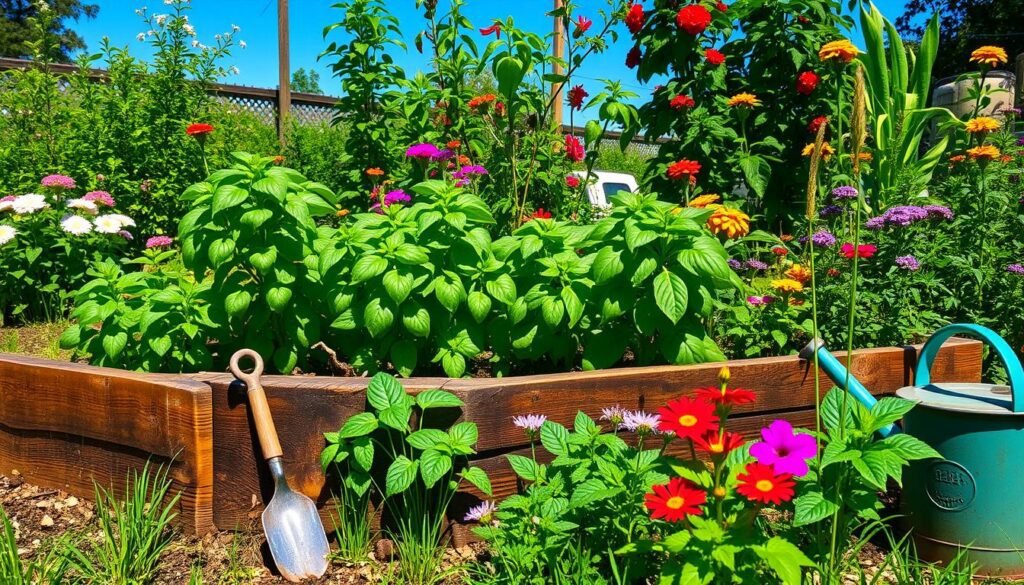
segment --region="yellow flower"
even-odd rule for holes
[[[345,217],[350,214],[350,210],[346,209],[341,209],[336,212],[336,216],[339,217]]]
[[[772,287],[776,290],[783,293],[794,293],[803,291],[803,284],[797,280],[789,279],[778,279],[771,282]]]
[[[823,142],[822,145],[822,160],[828,161],[835,152],[834,148],[827,142]],[[811,156],[814,152],[814,143],[809,143],[803,148],[802,153],[803,156]]]
[[[966,150],[971,159],[983,162],[987,162],[999,158],[1002,152],[997,147],[990,145],[983,145]]]
[[[977,117],[970,120],[966,123],[966,131],[972,134],[993,132],[999,130],[1001,125],[1000,122],[990,117]]]
[[[751,108],[761,105],[760,100],[753,94],[743,92],[730,97],[727,103],[728,107],[739,107],[739,106]]]
[[[844,39],[825,44],[819,51],[819,58],[823,61],[840,60],[844,63],[848,63],[857,57],[860,51],[848,40]]]
[[[707,220],[707,224],[713,234],[725,233],[728,238],[735,238],[744,236],[749,233],[750,227],[750,217],[746,214],[739,210],[719,205],[713,206],[714,212]]]
[[[801,283],[804,283],[810,281],[812,276],[810,270],[802,265],[798,264],[794,264],[784,273],[786,276]]]
[[[1005,64],[1008,59],[1006,50],[997,46],[982,46],[972,52],[969,60],[974,63],[983,64],[992,67],[1001,64]]]
[[[721,197],[716,194],[705,194],[694,198],[689,202],[688,207],[695,208],[704,208],[721,200]]]

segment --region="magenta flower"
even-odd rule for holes
[[[519,416],[513,417],[513,423],[515,426],[524,430],[530,434],[534,434],[539,431],[542,425],[548,418],[544,415],[528,414],[530,415]]]
[[[41,181],[41,186],[46,187],[65,189],[75,189],[76,184],[73,178],[64,175],[56,174],[45,176]]]
[[[173,239],[169,236],[161,235],[159,236],[155,236],[148,238],[145,245],[146,249],[170,247],[173,243]]]
[[[389,206],[396,203],[402,203],[411,201],[411,197],[401,189],[388,192],[384,197],[384,206]]]
[[[441,151],[434,145],[429,143],[423,143],[410,146],[404,155],[409,158],[413,158],[423,160],[429,160],[440,155]]]
[[[115,201],[111,194],[105,191],[92,191],[85,194],[82,198],[87,201],[93,201],[108,207],[115,207]]]
[[[762,296],[747,296],[747,302],[752,306],[762,306],[770,304],[776,300],[775,297],[768,295]]]
[[[812,436],[805,434],[794,434],[792,425],[784,420],[775,420],[767,427],[761,430],[763,440],[752,445],[749,453],[762,464],[771,466],[778,473],[789,473],[798,477],[808,474],[809,468],[806,461],[817,456],[817,445],[815,440]]]

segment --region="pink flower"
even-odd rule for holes
[[[115,207],[115,201],[109,192],[103,191],[92,191],[87,193],[82,198],[87,201],[92,201],[98,204],[101,204],[108,207]]]
[[[591,27],[593,23],[592,20],[583,16],[579,16],[575,22],[576,27],[573,33],[573,37],[578,38],[585,34]]]
[[[145,245],[146,249],[161,248],[170,247],[173,243],[173,239],[168,236],[163,235],[159,236],[155,236],[148,238]]]
[[[771,466],[778,474],[787,473],[799,477],[807,474],[809,469],[806,461],[817,456],[817,443],[811,435],[794,433],[792,425],[784,420],[775,420],[767,427],[761,430],[763,440],[752,445],[750,449],[750,454],[757,459],[759,463]]]
[[[574,175],[570,175],[565,177],[565,182],[568,187],[574,189],[580,186],[580,179]]]
[[[501,38],[501,34],[502,28],[501,23],[497,22],[488,27],[480,29],[480,34],[484,36],[488,36],[494,33],[499,40]]]
[[[537,433],[543,424],[548,418],[544,415],[529,414],[527,415],[513,417],[513,424],[517,427],[525,431],[530,434]]]
[[[41,181],[41,186],[46,187],[65,189],[74,189],[76,186],[75,180],[70,177],[58,174],[54,174],[44,177]]]

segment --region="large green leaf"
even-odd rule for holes
[[[412,484],[415,480],[418,469],[418,463],[409,459],[405,455],[400,455],[390,465],[386,474],[386,495],[390,496],[406,491]]]
[[[406,404],[406,393],[404,388],[398,380],[389,374],[383,373],[377,373],[371,379],[367,387],[367,399],[371,406],[378,410],[383,410],[392,406]]]
[[[659,308],[673,323],[677,323],[686,312],[688,304],[688,291],[685,283],[675,274],[664,268],[654,279],[654,298]]]

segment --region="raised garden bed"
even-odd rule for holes
[[[182,490],[181,517],[184,530],[197,533],[246,527],[272,492],[249,415],[243,387],[228,374],[205,373],[186,377],[144,374],[0,354],[0,472],[16,470],[30,483],[90,498],[93,480],[107,486],[123,486],[126,471],[151,458],[159,462],[173,461],[174,488]],[[511,416],[538,412],[567,424],[579,409],[596,418],[608,406],[653,410],[666,401],[701,386],[713,385],[722,363],[691,366],[636,368],[592,372],[490,379],[415,378],[405,381],[408,389],[444,388],[465,400],[464,417],[480,425],[478,464],[488,471],[498,498],[514,493],[517,483],[503,456],[527,448],[525,436],[511,424]],[[367,379],[267,376],[263,381],[282,442],[290,484],[316,500],[328,520],[330,493],[319,464],[324,432],[336,431],[343,419],[363,409]],[[793,356],[731,361],[732,384],[752,389],[760,395],[755,407],[738,407],[730,423],[733,429],[749,435],[776,417],[814,427],[815,380],[807,362]],[[876,394],[887,394],[909,383],[916,358],[915,347],[864,349],[855,352],[851,372]],[[954,338],[942,349],[932,369],[935,381],[979,381],[982,369],[982,343]],[[452,511],[452,518],[462,518],[457,506],[474,503],[477,495],[468,491]],[[465,544],[469,533],[456,524],[453,531],[455,545]],[[823,378],[823,394],[832,384]]]

